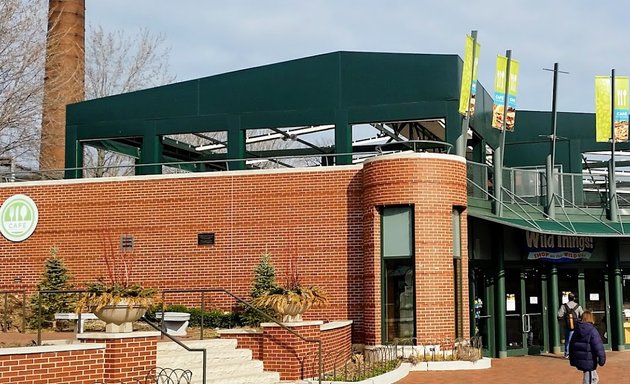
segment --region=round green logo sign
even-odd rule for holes
[[[24,240],[31,236],[35,229],[38,221],[38,211],[37,207],[32,199],[25,195],[19,194],[12,196],[5,200],[0,208],[0,233],[7,239],[14,242],[19,242]]]

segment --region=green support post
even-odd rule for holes
[[[240,120],[230,120],[230,126],[228,130],[228,143],[227,147],[228,151],[228,170],[244,170],[245,168],[246,146],[245,131],[241,129]]]
[[[162,148],[161,136],[156,135],[154,122],[146,122],[145,125],[146,129],[142,139],[142,144],[140,156],[140,164],[136,164],[136,175],[162,174],[162,166],[157,164],[161,162]]]
[[[542,273],[541,276],[542,289],[541,296],[541,301],[543,306],[542,317],[543,324],[549,324],[549,312],[544,309],[548,307],[547,297],[548,299],[549,295],[549,281],[547,273]],[[543,332],[543,345],[547,351],[552,350],[549,348],[550,342],[549,344],[550,337],[549,333]]]
[[[337,111],[335,115],[335,154],[352,154],[352,128],[348,122],[348,116],[346,111]],[[338,155],[336,158],[336,165],[347,165],[352,164],[352,155]]]
[[[556,266],[552,266],[550,269],[549,284],[549,305],[548,309],[549,319],[550,339],[551,343],[550,347],[553,354],[563,354],[563,349],[560,345],[560,337],[559,332],[560,332],[557,319],[557,310],[559,307],[559,303],[558,296],[559,298],[558,283],[558,271]]]
[[[497,147],[495,150],[493,160],[493,184],[494,189],[493,212],[494,214],[500,217],[503,216],[502,193],[502,187],[503,183],[502,179],[503,175],[503,163],[502,156],[503,156],[501,147]]]
[[[505,280],[505,272],[503,256],[503,252],[502,249],[497,258],[497,273],[496,288],[497,292],[496,301],[496,331],[498,354],[499,358],[507,358],[506,317],[506,303]]]
[[[75,179],[83,177],[83,172],[81,168],[83,167],[83,152],[84,146],[77,138],[78,127],[76,125],[66,126],[66,135],[65,166],[64,179]]]
[[[625,343],[626,343],[623,324],[624,320],[623,311],[623,278],[619,260],[620,255],[619,254],[618,243],[616,249],[611,255],[612,277],[611,320],[612,336],[611,345],[614,350],[625,351]]]

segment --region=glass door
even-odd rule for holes
[[[471,296],[472,300],[471,304],[472,316],[471,314],[472,324],[472,335],[481,337],[483,355],[487,357],[493,357],[495,341],[495,337],[494,310],[493,306],[494,300],[494,280],[492,274],[485,273],[483,269],[490,270],[492,268],[485,268],[475,267],[471,279]]]
[[[507,269],[506,274],[506,339],[508,356],[512,356],[532,354],[540,354],[544,349],[544,343],[548,329],[544,326],[543,309],[546,304],[546,299],[543,294],[544,286],[538,269]]]

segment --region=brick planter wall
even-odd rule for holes
[[[303,378],[313,377],[317,375],[317,367],[309,363],[318,352],[318,343],[310,342],[306,342],[294,335],[288,332],[274,323],[264,323],[260,325],[263,329],[263,360],[265,370],[279,372],[281,380],[297,380]],[[320,321],[309,321],[311,322],[289,323],[284,323],[285,326],[289,327],[304,338],[315,340],[321,339],[321,335],[320,326],[324,323]]]
[[[103,378],[107,381],[125,382],[140,379],[144,379],[149,371],[156,368],[157,364],[157,343],[160,333],[158,332],[133,332],[129,333],[88,333],[78,334],[77,337],[84,343],[104,343],[106,347],[104,357],[104,367]]]
[[[252,351],[252,358],[254,359],[263,361],[263,330],[232,329],[226,329],[217,331],[222,339],[237,339],[237,348],[248,349]]]
[[[70,345],[16,348],[0,348],[0,383],[39,384],[92,384],[103,379],[105,363],[105,345],[100,343],[91,345]]]
[[[223,330],[219,331],[221,338],[233,338],[238,340],[238,348],[245,348],[253,350],[253,358],[264,361],[264,370],[279,372],[282,380],[294,380],[313,377],[317,376],[319,363],[318,344],[304,341],[273,323],[262,323],[262,331],[257,332],[249,330]],[[320,321],[298,323],[283,323],[297,333],[308,339],[321,339],[324,371],[331,370],[334,365],[346,359],[350,355],[352,343],[351,336],[352,321],[333,322],[324,324]]]

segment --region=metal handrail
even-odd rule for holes
[[[5,332],[8,331],[8,314],[9,310],[8,305],[8,294],[22,294],[22,329],[21,333],[25,333],[26,329],[26,290],[16,290],[14,291],[0,291],[0,293],[4,298],[4,312],[3,317],[2,328]]]
[[[202,293],[201,330],[201,337],[203,337],[203,319],[204,293],[220,292],[226,294],[234,299],[238,302],[245,305],[248,308],[253,310],[264,318],[274,323],[280,327],[303,341],[307,342],[318,343],[319,366],[318,373],[318,383],[321,384],[323,371],[322,348],[322,343],[321,339],[309,339],[290,329],[273,317],[257,308],[245,300],[222,288],[209,288],[205,289],[170,289],[162,291],[162,313],[165,313],[165,297],[167,293]]]
[[[41,324],[42,318],[42,306],[41,300],[42,294],[63,294],[76,293],[83,294],[87,292],[87,290],[38,290],[38,301],[37,336],[37,345],[42,346],[42,333],[41,335],[42,328]],[[178,340],[174,338],[159,327],[152,323],[143,316],[141,319],[160,332],[162,336],[166,336],[167,337],[188,351],[193,352],[202,352],[203,356],[203,370],[202,374],[203,384],[206,384],[206,371],[207,361],[206,363],[207,352],[205,348],[190,348]],[[81,314],[80,310],[77,314],[77,320],[80,325],[81,319]]]
[[[207,355],[207,351],[206,348],[190,348],[180,341],[176,339],[158,326],[154,324],[143,316],[140,320],[142,320],[153,328],[160,332],[162,336],[165,336],[183,348],[190,352],[202,352],[203,357],[202,368],[202,384],[206,384]]]

